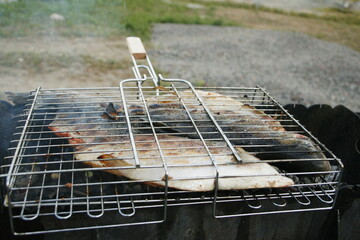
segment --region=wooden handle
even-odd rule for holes
[[[135,59],[145,59],[146,57],[146,52],[144,47],[140,38],[136,37],[127,37],[126,41],[130,52]]]

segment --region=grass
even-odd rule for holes
[[[76,0],[43,1],[39,0],[21,0],[18,2],[0,4],[0,37],[21,37],[28,36],[49,35],[54,34],[67,37],[99,36],[108,37],[115,37],[127,34],[137,35],[143,38],[148,39],[151,33],[151,27],[153,23],[173,23],[196,24],[221,25],[231,25],[231,22],[225,22],[221,19],[212,17],[212,8],[200,9],[189,9],[183,1],[171,2],[156,0],[88,0],[84,1]],[[52,13],[57,13],[65,17],[65,21],[51,21],[49,17]]]
[[[143,0],[126,0],[127,10],[124,17],[125,28],[132,34],[148,39],[151,34],[151,28],[153,23],[169,23],[200,24],[226,26],[242,26],[254,28],[261,28],[301,32],[326,40],[346,45],[356,50],[360,51],[360,17],[360,13],[356,12],[342,12],[335,9],[323,9],[320,14],[300,13],[284,11],[284,10],[227,1],[216,2],[212,1],[210,2],[198,0],[186,1],[165,1]],[[225,14],[218,14],[221,9],[236,11],[242,11],[235,17],[230,17]],[[190,9],[185,5],[188,3],[195,3],[203,5],[203,9]],[[255,18],[245,18],[249,15],[256,15]],[[239,15],[245,14],[243,18]],[[293,23],[288,26],[289,22]]]
[[[84,1],[74,0],[43,1],[38,0],[20,0],[19,2],[0,4],[0,37],[17,37],[47,35],[52,36],[77,37],[90,36],[114,38],[126,35],[135,35],[149,40],[151,34],[151,30],[154,23],[167,23],[200,24],[222,26],[244,26],[248,27],[286,30],[304,32],[313,36],[347,45],[360,51],[360,30],[360,13],[339,11],[335,9],[324,9],[321,14],[298,13],[265,7],[225,1],[177,0],[88,0]],[[256,13],[256,18],[232,17],[220,13],[227,11],[242,11],[242,14],[249,15]],[[53,12],[65,16],[65,21],[52,21],[48,18]],[[198,9],[188,8],[189,3],[199,4],[204,7]],[[288,20],[299,24],[294,24],[286,28]],[[269,17],[273,21],[268,21]],[[254,24],[254,19],[258,24]],[[307,26],[310,30],[305,30]]]
[[[165,1],[143,0],[127,0],[126,2],[127,10],[124,19],[126,29],[136,35],[148,39],[151,33],[151,28],[153,23],[172,23],[193,24],[214,25],[218,26],[223,25],[234,25],[233,23],[225,21],[223,19],[212,16],[213,8],[196,9],[192,9],[186,6],[187,1],[175,1],[169,2]]]
[[[3,77],[3,84],[10,79],[19,79],[24,90],[29,88],[28,80],[41,82],[45,76],[57,81],[59,74],[64,79],[73,79],[76,84],[118,84],[119,74],[125,73],[125,78],[133,75],[128,71],[130,62],[123,60],[101,60],[103,54],[102,49],[107,49],[107,41],[113,43],[125,36],[136,35],[146,40],[150,40],[153,23],[168,23],[199,24],[221,26],[240,26],[258,29],[267,29],[296,32],[302,32],[325,40],[339,43],[360,51],[360,14],[347,11],[339,11],[335,9],[323,9],[321,15],[290,12],[270,8],[227,2],[208,2],[196,0],[33,0],[19,0],[19,2],[0,4],[0,34],[1,42],[5,44],[0,52],[0,66]],[[57,42],[66,48],[67,44],[72,44],[72,38],[81,37],[95,37],[97,42],[105,45],[97,49],[90,49],[94,53],[90,55],[79,54],[75,51],[62,54],[48,47],[48,52],[38,51],[37,47],[41,48],[42,42],[46,43],[48,37],[56,39],[60,37]],[[16,40],[23,47],[6,49],[6,44],[16,38],[21,38]],[[65,21],[52,21],[49,17],[53,12],[65,17]],[[35,46],[28,47],[31,42],[45,36],[45,41],[41,41]],[[193,82],[197,86],[207,86],[204,80],[198,79]],[[120,50],[125,53],[126,44],[120,44],[114,50]],[[188,8],[189,3],[201,4],[201,8]],[[145,46],[151,46],[149,42],[145,42]],[[100,81],[105,78],[107,83]],[[112,59],[108,55],[106,59]],[[162,73],[166,77],[168,73]]]
[[[125,32],[120,13],[123,9],[123,3],[120,1],[95,0],[77,1],[66,0],[52,1],[28,0],[21,0],[16,2],[0,4],[0,37],[22,37],[27,36],[57,34],[65,36],[110,36]],[[65,21],[51,21],[49,17],[52,13],[56,13],[65,17]]]

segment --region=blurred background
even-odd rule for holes
[[[21,92],[33,90],[39,86],[46,88],[117,86],[120,80],[133,77],[131,69],[132,64],[125,41],[126,36],[136,36],[141,37],[157,72],[169,77],[189,79],[195,86],[262,86],[283,104],[289,103],[343,105],[354,111],[360,111],[360,1],[324,0],[235,0],[229,1],[211,0],[18,0],[0,0],[0,98],[5,98],[5,91]]]

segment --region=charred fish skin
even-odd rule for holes
[[[162,161],[156,148],[156,143],[153,135],[136,135],[135,140],[139,148],[138,155],[141,160],[142,167],[138,168],[133,168],[133,152],[127,150],[131,148],[129,138],[120,143],[111,143],[110,139],[106,138],[103,145],[87,145],[80,147],[75,155],[76,159],[96,168],[107,167],[106,171],[115,175],[122,176],[135,180],[145,181],[152,186],[165,186],[164,169],[161,165]],[[207,191],[213,191],[215,186],[214,181],[216,177],[216,170],[207,154],[203,144],[199,139],[194,139],[190,140],[182,137],[165,135],[159,135],[158,138],[162,148],[162,153],[167,162],[168,180],[168,187],[182,190],[202,192]],[[287,187],[294,184],[293,180],[281,174],[273,167],[266,163],[261,162],[260,160],[240,148],[236,148],[245,164],[238,164],[221,142],[210,141],[208,145],[215,157],[218,164],[217,167],[219,175],[218,190],[235,190],[265,188],[272,188]]]
[[[268,145],[268,147],[257,147],[252,150],[245,146],[243,147],[249,151],[257,151],[256,156],[261,159],[274,160],[284,160],[284,163],[280,163],[277,165],[281,165],[290,171],[299,171],[303,172],[318,171],[330,171],[331,167],[329,161],[325,160],[326,158],[323,152],[309,137],[299,134],[286,131],[274,131],[272,126],[270,129],[264,122],[256,124],[253,119],[249,121],[245,120],[236,120],[232,123],[226,120],[221,123],[226,124],[230,124],[234,126],[229,129],[231,132],[235,132],[232,137],[236,138],[232,143],[236,145],[263,144]],[[246,138],[241,139],[241,136],[236,136],[239,132],[244,132],[248,134],[241,134]],[[291,161],[294,160],[298,160],[300,159],[304,159],[304,161]],[[250,138],[248,142],[247,136]],[[256,140],[251,140],[252,137]],[[243,118],[240,115],[239,118]]]
[[[264,160],[277,160],[280,162],[272,164],[285,170],[290,171],[308,172],[315,171],[330,171],[331,167],[329,162],[325,160],[326,158],[321,149],[309,138],[300,134],[296,134],[285,131],[279,131],[273,130],[274,126],[267,125],[265,121],[259,120],[259,117],[249,116],[243,116],[227,110],[228,111],[218,111],[216,115],[216,119],[221,126],[228,126],[222,128],[232,144],[242,146],[246,151],[255,153],[256,156]],[[169,133],[196,139],[200,138],[195,132],[194,127],[190,120],[188,113],[183,109],[181,104],[167,103],[161,104],[152,104],[148,106],[151,119],[157,128],[157,133]],[[203,138],[207,140],[221,140],[221,136],[212,124],[210,119],[203,110],[191,109],[192,118],[194,119]],[[148,120],[146,114],[142,106],[132,105],[130,108],[130,117],[142,120],[146,123]],[[140,123],[136,126],[146,128],[147,123],[142,124]],[[304,159],[304,161],[291,161],[295,159]],[[110,118],[109,120],[115,120]]]
[[[216,119],[224,131],[232,144],[242,146],[245,150],[255,153],[258,158],[265,160],[277,160],[280,162],[273,164],[289,171],[307,172],[320,171],[330,171],[331,167],[322,151],[311,139],[306,136],[281,130],[282,127],[267,124],[266,118],[264,122],[262,117],[248,115],[244,116],[228,110],[223,112],[219,110],[215,116]],[[193,125],[187,112],[183,109],[181,105],[172,103],[170,104],[165,103],[163,104],[153,104],[148,106],[152,121],[160,123],[163,127],[161,131],[171,133],[178,133],[178,135],[196,139],[200,137],[195,133]],[[210,119],[203,110],[194,109],[190,111],[191,117],[195,120],[199,130],[203,138],[209,140],[222,138],[221,136],[212,124]],[[145,113],[137,108],[135,112],[130,113],[134,116],[143,114]],[[292,160],[305,159],[302,161],[292,161]],[[229,113],[232,117],[228,117]]]
[[[302,172],[313,171],[328,171],[330,167],[329,161],[320,161],[325,158],[319,148],[308,138],[301,135],[283,131],[281,126],[277,126],[271,125],[271,117],[243,104],[238,104],[241,109],[247,111],[245,115],[239,114],[233,110],[215,108],[213,112],[215,118],[222,128],[233,145],[238,145],[244,147],[247,151],[252,152],[262,159],[267,160],[269,159],[283,161],[284,168],[295,169]],[[97,131],[121,138],[129,134],[122,106],[116,104],[110,103],[104,106],[95,103],[84,106],[79,106],[70,110],[61,110],[56,114],[59,118],[49,127],[53,132],[60,128],[56,124],[77,124],[72,131],[84,132],[93,131],[94,135]],[[176,102],[164,103],[160,103],[149,104],[148,107],[151,120],[156,128],[157,133],[167,133],[189,138],[198,139],[198,136],[188,114],[181,103]],[[208,140],[223,139],[214,126],[205,111],[198,107],[188,108],[191,115],[204,139]],[[132,131],[140,134],[152,133],[148,121],[144,107],[139,105],[129,105],[128,109],[131,120],[134,120]],[[292,159],[300,159],[298,158],[311,159],[311,161],[289,162]],[[101,113],[89,114],[96,109]],[[70,104],[70,106],[76,105],[76,100]],[[47,102],[46,104],[55,104],[58,102]],[[74,119],[75,123],[70,120],[66,120],[68,118]],[[312,160],[315,158],[320,159],[319,161]],[[87,124],[86,130],[83,124]],[[61,120],[63,115],[65,119]],[[83,137],[80,133],[79,137]]]
[[[330,162],[326,160],[326,156],[325,155],[318,145],[317,145],[309,138],[303,135],[299,134],[290,134],[287,132],[283,132],[284,138],[280,141],[283,146],[286,146],[286,144],[290,144],[293,146],[287,154],[293,158],[291,159],[296,159],[296,157],[300,159],[304,159],[304,161],[299,161],[288,162],[287,166],[290,171],[302,170],[303,172],[310,171],[320,172],[325,171],[330,171],[331,167]],[[277,164],[281,167],[281,162]],[[291,135],[288,138],[287,135]],[[286,152],[286,149],[282,150]]]
[[[88,112],[87,108],[68,109],[58,111],[49,129],[62,140],[66,139],[74,149],[74,157],[78,162],[118,176],[141,181],[148,180],[147,184],[161,186],[166,185],[163,179],[164,171],[153,133],[147,134],[150,128],[146,112],[141,106],[133,105],[128,107],[134,139],[142,168],[134,168],[133,154],[129,132],[123,109],[115,104],[107,104],[102,106],[98,104]],[[164,133],[157,136],[168,165],[169,175],[169,187],[182,190],[193,191],[210,191],[214,190],[215,169],[204,147],[203,142],[198,139],[190,139],[185,136],[175,136],[166,132],[175,130],[165,127],[160,120],[158,126],[167,129]],[[210,141],[208,145],[219,164],[219,190],[235,190],[259,188],[270,188],[287,187],[294,184],[293,180],[281,174],[269,164],[260,162],[257,158],[247,153],[240,148],[236,149],[246,164],[237,164],[233,156],[228,151],[222,142]],[[103,166],[111,169],[102,170]],[[179,156],[174,158],[174,153]],[[161,117],[165,113],[159,113]]]

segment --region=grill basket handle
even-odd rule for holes
[[[126,39],[127,43],[130,53],[134,58],[138,60],[142,59],[146,59],[146,51],[142,42],[140,38],[136,37],[127,37]]]

